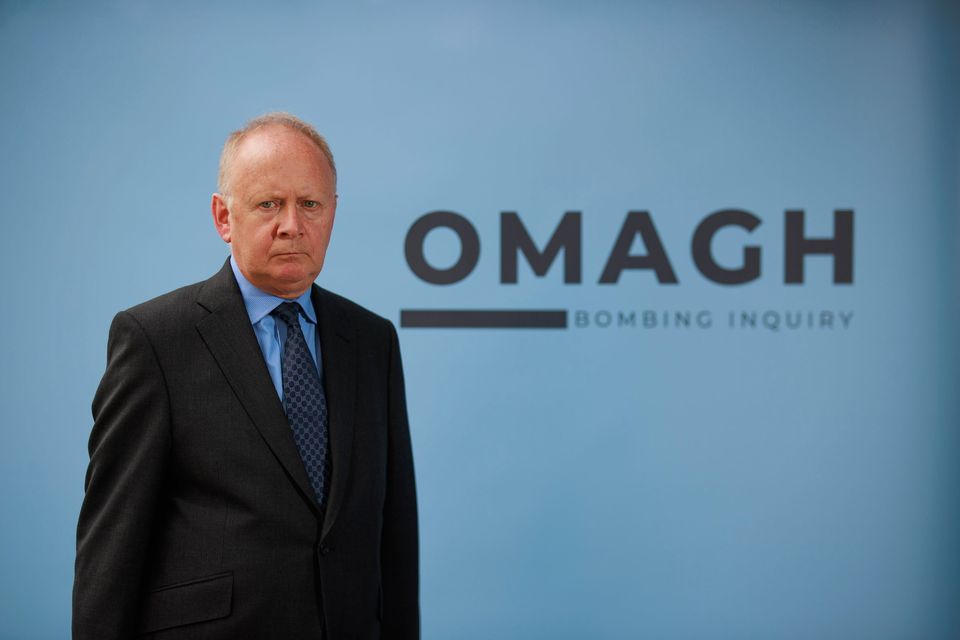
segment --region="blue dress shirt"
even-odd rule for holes
[[[265,360],[271,379],[281,401],[283,400],[281,364],[287,329],[286,323],[279,321],[269,313],[280,304],[286,302],[298,302],[303,311],[298,316],[304,338],[319,372],[321,385],[323,382],[323,374],[321,352],[317,336],[317,318],[312,302],[310,289],[294,300],[285,299],[264,292],[256,287],[244,277],[231,255],[230,262],[234,275],[239,286],[248,315]]]

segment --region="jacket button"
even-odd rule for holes
[[[322,544],[318,546],[319,553],[322,555],[326,555],[330,553],[331,549],[329,546]]]

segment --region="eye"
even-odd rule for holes
[[[277,207],[276,201],[265,201],[258,204],[259,209],[273,209]]]
[[[303,206],[308,209],[314,209],[319,208],[320,204],[318,201],[312,200],[304,200],[302,203]]]

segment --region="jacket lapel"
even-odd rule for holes
[[[272,382],[244,305],[243,299],[228,260],[220,271],[206,282],[198,295],[197,302],[211,313],[197,324],[198,331],[252,422],[271,451],[312,509],[319,515],[319,509],[281,403]],[[338,476],[334,464],[334,486]]]
[[[343,500],[348,479],[353,439],[354,406],[356,395],[356,373],[357,361],[355,333],[336,297],[314,284],[312,294],[312,300],[317,313],[325,391],[328,409],[332,470],[332,477],[322,535],[323,537],[332,528]]]

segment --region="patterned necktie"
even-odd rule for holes
[[[300,308],[296,302],[279,304],[271,313],[286,323],[287,329],[282,358],[282,382],[285,412],[318,504],[323,509],[326,489],[329,466],[327,458],[328,448],[328,417],[325,396],[316,367],[302,333],[298,316]]]

